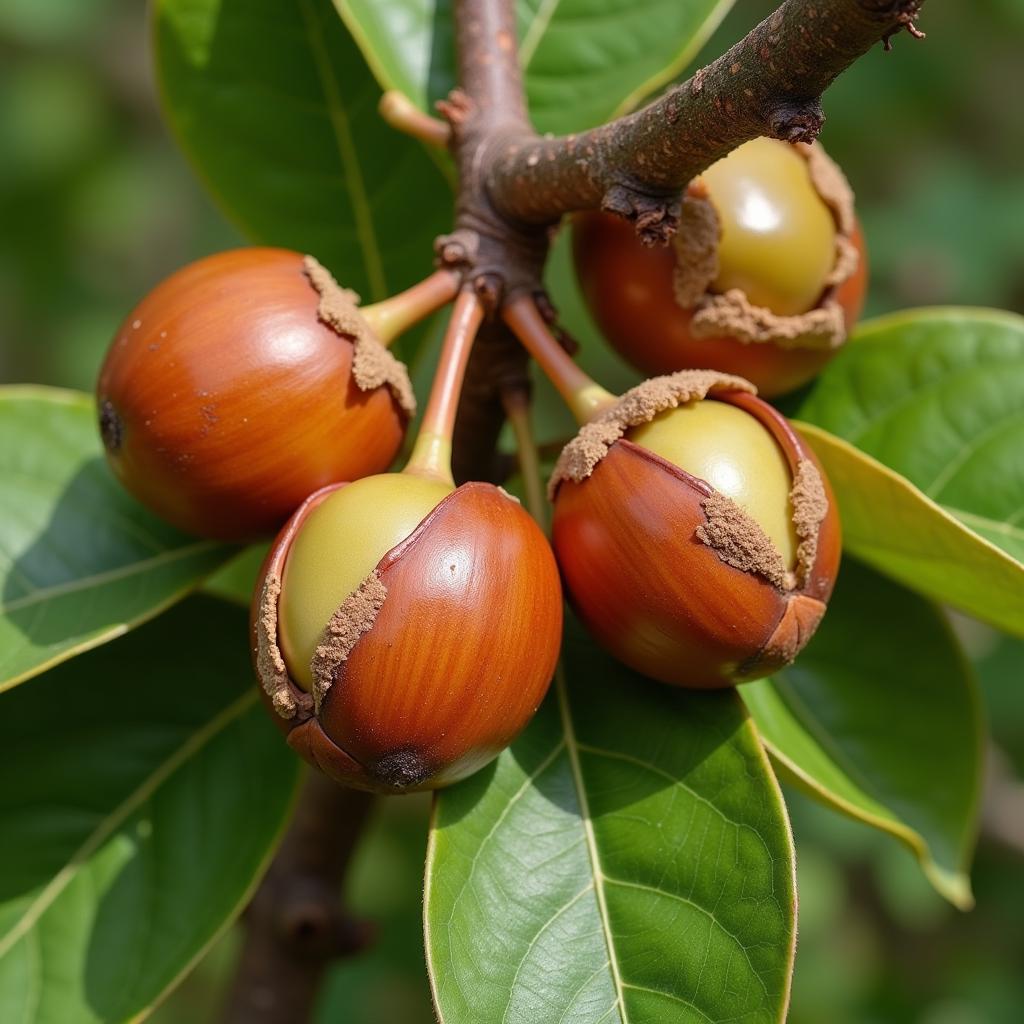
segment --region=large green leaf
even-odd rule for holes
[[[1024,573],[1020,564],[999,548],[986,541],[930,499],[905,478],[843,440],[819,428],[796,421],[796,427],[814,449],[824,467],[837,496],[842,519],[844,547],[880,571],[933,598],[958,607],[1011,633],[1024,633],[1023,601]]]
[[[166,113],[179,139],[217,200],[253,240],[313,253],[366,300],[378,300],[431,272],[432,240],[451,220],[451,196],[443,175],[418,144],[383,124],[375,108],[381,92],[329,0],[155,0],[153,7],[157,67]]]
[[[973,676],[943,615],[927,601],[852,560],[846,560],[822,627],[794,664],[772,678],[739,688],[771,754],[791,775],[827,804],[899,837],[914,850],[927,876],[942,894],[962,908],[972,904],[967,872],[975,840],[982,769],[981,716]]]
[[[438,796],[428,850],[425,903],[426,948],[439,1020],[447,1024],[493,1021],[528,1024],[734,1020],[752,1023],[782,1020],[787,1005],[795,937],[793,849],[781,795],[750,721],[733,692],[695,694],[643,680],[595,650],[592,641],[569,634],[565,674],[525,734],[489,768]]]
[[[234,554],[232,547],[188,537],[169,527],[130,498],[110,474],[102,457],[92,398],[78,393],[39,387],[0,387],[0,691],[79,653],[115,637],[176,602]]]
[[[0,803],[0,1021],[30,1024],[105,1024],[139,1018],[175,984],[242,908],[269,858],[289,812],[298,776],[298,763],[274,729],[258,699],[248,663],[246,617],[242,611],[210,598],[195,598],[157,621],[2,698],[0,740],[5,768]]]
[[[531,116],[540,132],[582,131],[630,109],[682,70],[732,6],[733,0],[591,0],[518,0],[517,13],[520,53]],[[334,0],[383,87],[399,89],[425,109],[454,85],[454,47],[450,0]]]
[[[1019,562],[1024,562],[1024,318],[1013,314],[971,309],[924,309],[885,317],[866,324],[832,362],[800,409],[798,416],[840,437],[903,476],[959,522]],[[1024,629],[1024,575],[1002,618],[1016,619],[1016,630]],[[978,565],[977,587],[988,584],[983,565]],[[966,603],[948,592],[935,595],[959,605]]]

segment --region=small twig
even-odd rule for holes
[[[454,12],[460,101],[471,106],[475,113],[492,124],[499,121],[526,126],[528,121],[517,42],[515,4],[504,0],[454,0]]]
[[[451,140],[451,129],[450,125],[421,111],[411,100],[398,90],[389,90],[382,95],[378,107],[381,117],[392,127],[429,145],[446,148]]]
[[[311,1012],[324,973],[335,959],[361,951],[372,941],[372,925],[352,918],[342,907],[341,892],[344,876],[373,802],[370,795],[340,787],[319,773],[310,771],[289,830],[245,915],[246,934],[244,946],[223,1016],[224,1024],[304,1024],[311,1019]]]
[[[548,377],[580,424],[586,423],[598,414],[616,403],[617,398],[599,385],[575,363],[551,329],[534,295],[520,294],[511,299],[502,309],[502,316],[506,323]]]

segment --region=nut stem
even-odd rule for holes
[[[554,336],[541,314],[534,299],[530,295],[522,294],[510,300],[503,308],[502,315],[509,327],[539,365],[563,398],[578,423],[583,425],[617,402],[617,398],[598,384],[577,365]]]
[[[373,329],[381,343],[387,346],[412,326],[454,299],[461,283],[458,275],[447,269],[440,269],[406,290],[379,302],[360,308],[359,312]]]
[[[451,131],[448,124],[421,111],[405,94],[398,90],[388,90],[382,95],[378,106],[378,110],[383,120],[390,126],[426,144],[443,148],[448,146],[451,138]]]
[[[434,478],[455,486],[451,468],[452,436],[456,414],[468,359],[484,312],[481,302],[472,290],[466,289],[459,293],[454,305],[428,403],[411,456],[403,472]]]

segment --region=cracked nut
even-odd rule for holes
[[[789,392],[816,376],[843,343],[861,311],[867,279],[864,241],[853,210],[853,197],[845,178],[819,145],[795,145],[761,137],[748,142],[708,169],[683,196],[678,232],[669,246],[645,248],[630,223],[606,213],[585,213],[575,219],[573,233],[575,266],[585,299],[601,331],[623,357],[647,374],[663,374],[686,368],[708,367],[746,377],[768,398]]]
[[[524,727],[538,708],[553,675],[561,640],[562,600],[557,565],[543,533],[515,499],[488,483],[467,483],[455,489],[431,479],[401,472],[321,489],[298,509],[280,533],[264,565],[253,606],[254,661],[263,692],[291,746],[308,761],[341,783],[382,793],[438,788],[467,776],[495,757]]]
[[[792,661],[816,629],[832,590],[840,557],[839,523],[834,498],[812,452],[778,412],[756,397],[747,381],[708,371],[685,371],[649,381],[625,395],[618,405],[585,426],[563,452],[551,483],[554,500],[553,544],[569,598],[594,637],[617,658],[645,675],[668,683],[699,688],[721,687],[763,676]]]

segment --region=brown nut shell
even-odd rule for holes
[[[101,430],[109,462],[124,486],[163,518],[190,533],[237,542],[273,533],[310,493],[330,483],[380,472],[389,465],[401,444],[408,416],[389,387],[362,390],[352,377],[354,342],[318,318],[321,296],[310,280],[302,254],[282,249],[252,247],[218,253],[183,268],[153,289],[125,319],[105,360],[97,386]]]
[[[442,787],[470,774],[495,757],[520,732],[538,708],[553,675],[561,642],[562,600],[557,566],[543,533],[517,502],[492,485],[470,482],[442,501],[406,540],[386,554],[373,573],[386,592],[369,625],[346,653],[314,708],[312,698],[285,680],[286,693],[297,701],[294,716],[282,721],[290,743],[305,759],[342,783],[383,793]],[[314,496],[282,533],[266,565],[262,583],[280,575],[288,547],[305,516],[323,496]],[[267,686],[267,658],[259,637],[261,613],[258,600],[254,613],[254,643],[258,672]],[[282,700],[270,699],[279,716]]]
[[[700,539],[709,524],[709,500],[718,495],[712,487],[638,444],[620,438],[585,480],[562,480],[555,497],[552,539],[569,599],[591,632],[615,657],[644,674],[664,682],[696,688],[715,688],[762,676],[791,661],[813,633],[827,602],[838,568],[840,545],[838,517],[828,483],[821,477],[827,509],[813,531],[813,550],[804,547],[805,570],[783,575],[756,545],[748,551],[750,564],[743,568],[724,560],[731,555]],[[802,463],[817,464],[812,452],[774,409],[750,394],[728,392],[707,400],[724,400],[750,411],[773,433],[796,475]]]

